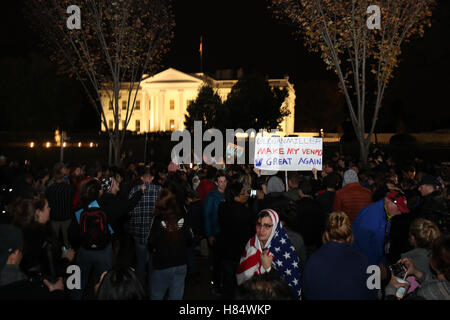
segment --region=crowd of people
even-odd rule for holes
[[[0,218],[0,299],[97,299],[101,300],[160,299],[182,300],[184,295],[186,280],[199,278],[198,256],[202,254],[208,257],[210,276],[210,294],[219,299],[246,299],[321,300],[450,299],[450,166],[445,163],[424,161],[417,158],[409,162],[400,163],[378,149],[373,149],[366,166],[351,157],[336,153],[324,158],[322,170],[307,172],[280,172],[265,176],[251,165],[185,165],[129,162],[125,167],[104,167],[98,162],[88,165],[67,165],[59,162],[51,168],[37,168],[0,158],[1,213]],[[80,279],[73,280],[67,270],[69,266],[78,266]],[[379,270],[379,276],[371,286],[370,270]]]

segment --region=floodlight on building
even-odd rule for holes
[[[34,148],[35,144],[34,142],[30,142],[29,145],[30,148]]]
[[[91,141],[89,144],[89,148],[90,146],[92,148],[94,145],[93,141],[92,143]]]
[[[78,144],[78,147],[82,147],[82,143],[80,141]]]
[[[64,149],[67,145],[67,143],[65,142],[63,142],[63,147]]]
[[[45,145],[46,148],[50,148],[51,147],[51,143],[50,142],[46,142]]]

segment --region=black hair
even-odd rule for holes
[[[311,185],[310,181],[305,180],[301,182],[299,186],[299,189],[302,190],[303,194],[307,195],[311,195],[312,197],[313,192],[312,183]]]
[[[87,175],[91,177],[97,177],[97,176],[99,172],[102,172],[102,169],[97,167],[90,167],[87,171]]]
[[[296,229],[297,227],[297,205],[295,201],[291,201],[287,202],[284,202],[284,205],[276,208],[276,212],[278,213],[280,221],[284,222],[286,226],[292,229]]]
[[[216,168],[212,166],[208,166],[206,169],[206,179],[211,180],[213,180],[215,177],[217,172],[217,168]]]
[[[101,189],[101,183],[96,179],[91,179],[81,184],[80,189],[79,201],[82,208],[87,208],[89,204],[95,200],[98,200],[99,196],[99,193]]]
[[[133,270],[129,268],[123,268],[113,269],[108,272],[104,277],[99,287],[97,294],[97,300],[142,300],[146,299],[145,291],[140,281]]]
[[[215,180],[213,181],[217,182],[218,182],[218,181],[220,177],[224,177],[227,178],[227,176],[225,172],[226,171],[221,170],[217,170],[215,177]]]
[[[269,212],[265,210],[261,211],[257,214],[256,221],[265,217],[271,217]]]
[[[333,172],[332,172],[326,176],[323,181],[324,185],[328,188],[332,188],[337,190],[339,188],[341,181],[339,175]]]
[[[112,166],[111,168],[110,166],[110,169],[114,177],[118,175],[122,177],[123,178],[125,178],[125,171],[123,169],[116,166]]]
[[[35,178],[36,180],[40,180],[44,178],[45,176],[50,175],[50,173],[48,169],[46,168],[42,168],[44,169],[41,169],[36,173]]]
[[[232,198],[234,199],[234,197],[239,197],[241,192],[243,188],[243,184],[239,182],[235,181],[237,182],[233,182],[229,187],[229,191]]]
[[[266,273],[261,275],[256,275],[242,284],[239,288],[237,296],[237,300],[295,300],[293,293],[286,282],[278,276],[271,273]]]

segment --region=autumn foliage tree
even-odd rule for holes
[[[336,71],[346,102],[355,133],[359,143],[361,160],[366,164],[372,136],[374,131],[386,88],[393,76],[402,52],[402,44],[417,36],[422,36],[426,27],[431,27],[432,8],[435,4],[435,0],[271,0],[270,6],[276,17],[295,25],[298,33],[309,50],[320,54],[328,69]],[[380,28],[370,28],[375,17],[376,11],[371,11],[374,5],[381,9],[380,15],[381,23]]]
[[[82,84],[91,103],[97,112],[109,136],[114,148],[115,164],[118,164],[127,126],[131,119],[143,74],[151,75],[158,71],[161,59],[168,49],[168,45],[173,37],[174,22],[170,0],[79,0],[75,2],[70,0],[29,0],[27,4],[27,12],[36,32],[42,36],[44,47],[50,54],[51,59],[59,65],[60,71],[78,79]],[[114,123],[112,127],[107,123],[104,110],[108,110],[109,106],[102,106],[102,95],[108,95],[109,104],[113,106]],[[76,11],[70,11],[74,4],[79,8],[80,28],[70,28],[67,22]],[[126,109],[121,117],[119,101],[127,100]],[[119,121],[125,121],[124,127],[119,131]],[[125,98],[119,95],[126,91]]]

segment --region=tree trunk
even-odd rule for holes
[[[368,165],[368,156],[371,143],[370,141],[366,141],[364,138],[359,141],[360,145],[360,158],[363,163],[364,167],[367,167]]]
[[[114,165],[118,167],[120,166],[121,154],[121,149],[122,145],[121,144],[121,140],[119,135],[115,135],[117,136],[113,136],[112,140],[112,144],[114,151]]]

